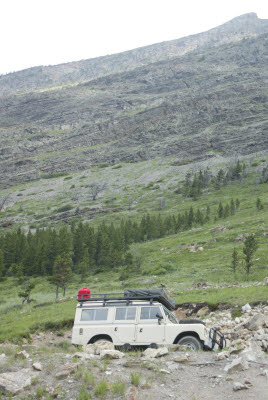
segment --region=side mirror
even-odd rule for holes
[[[163,316],[157,313],[156,316],[158,319],[158,323],[160,326],[161,322],[162,318],[163,320]]]

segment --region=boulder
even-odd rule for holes
[[[182,355],[177,355],[173,360],[174,362],[179,363],[185,363],[189,362],[189,355],[187,354],[180,354]]]
[[[238,371],[243,371],[249,369],[247,361],[240,357],[232,361],[231,364],[226,365],[224,369],[228,374],[231,374]]]
[[[30,369],[26,368],[15,372],[11,372],[5,373],[0,374],[0,393],[10,393],[13,395],[15,395],[19,393],[27,386],[31,385],[31,379],[33,375],[33,374]]]
[[[243,384],[240,382],[234,382],[233,386],[233,390],[236,391],[247,389],[249,388],[248,385],[244,384]]]
[[[113,343],[106,340],[100,340],[92,344],[88,344],[83,346],[83,352],[91,354],[99,355],[101,351],[106,350],[114,350],[115,348]]]
[[[68,364],[68,363],[58,369],[58,371],[55,375],[56,378],[60,379],[68,377],[69,374],[74,373],[78,366],[77,364]]]
[[[34,370],[38,371],[42,371],[42,366],[40,362],[35,362],[32,366]]]
[[[167,348],[166,347],[162,347],[157,349],[148,348],[141,354],[147,358],[156,358],[164,356],[169,353]]]
[[[216,353],[215,358],[216,361],[222,361],[226,359],[227,358],[229,358],[229,353],[226,351],[221,351],[223,352]]]
[[[242,311],[243,313],[251,311],[252,308],[251,307],[248,303],[246,305],[242,306]]]
[[[103,359],[120,359],[126,356],[125,355],[125,354],[117,350],[102,350],[100,353],[100,358]]]
[[[265,320],[263,315],[259,313],[255,315],[245,324],[245,326],[246,328],[251,331],[255,331],[262,327],[265,323]]]
[[[28,353],[24,350],[22,351],[21,351],[16,354],[16,358],[27,359],[30,357]]]
[[[210,313],[210,311],[208,307],[209,306],[204,306],[206,307],[202,307],[197,313],[197,317],[198,316],[206,315]]]

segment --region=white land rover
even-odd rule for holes
[[[72,334],[72,343],[79,345],[93,343],[99,340],[107,340],[112,342],[117,346],[124,346],[127,350],[132,346],[146,346],[157,347],[158,344],[179,344],[184,345],[189,349],[195,350],[208,349],[212,350],[221,349],[226,346],[226,342],[223,336],[217,329],[213,328],[208,329],[202,321],[196,320],[184,320],[178,321],[171,311],[175,309],[175,302],[161,289],[130,289],[123,292],[125,293],[115,293],[92,295],[78,295],[78,301]]]

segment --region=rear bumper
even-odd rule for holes
[[[219,349],[221,350],[226,347],[226,340],[224,336],[220,331],[219,329],[215,328],[211,328],[209,331],[208,339],[205,345],[209,350],[213,350],[216,351]]]

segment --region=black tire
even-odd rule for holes
[[[130,351],[131,349],[131,345],[129,343],[125,343],[123,346],[123,349],[126,351]]]
[[[149,347],[153,349],[158,349],[158,345],[155,343],[151,343]]]
[[[193,336],[186,336],[182,338],[177,342],[177,344],[185,346],[187,350],[195,351],[202,350],[203,348],[202,344],[199,339]]]
[[[206,326],[206,323],[200,320],[196,319],[181,319],[183,320],[179,320],[179,324],[201,324],[205,326]]]

